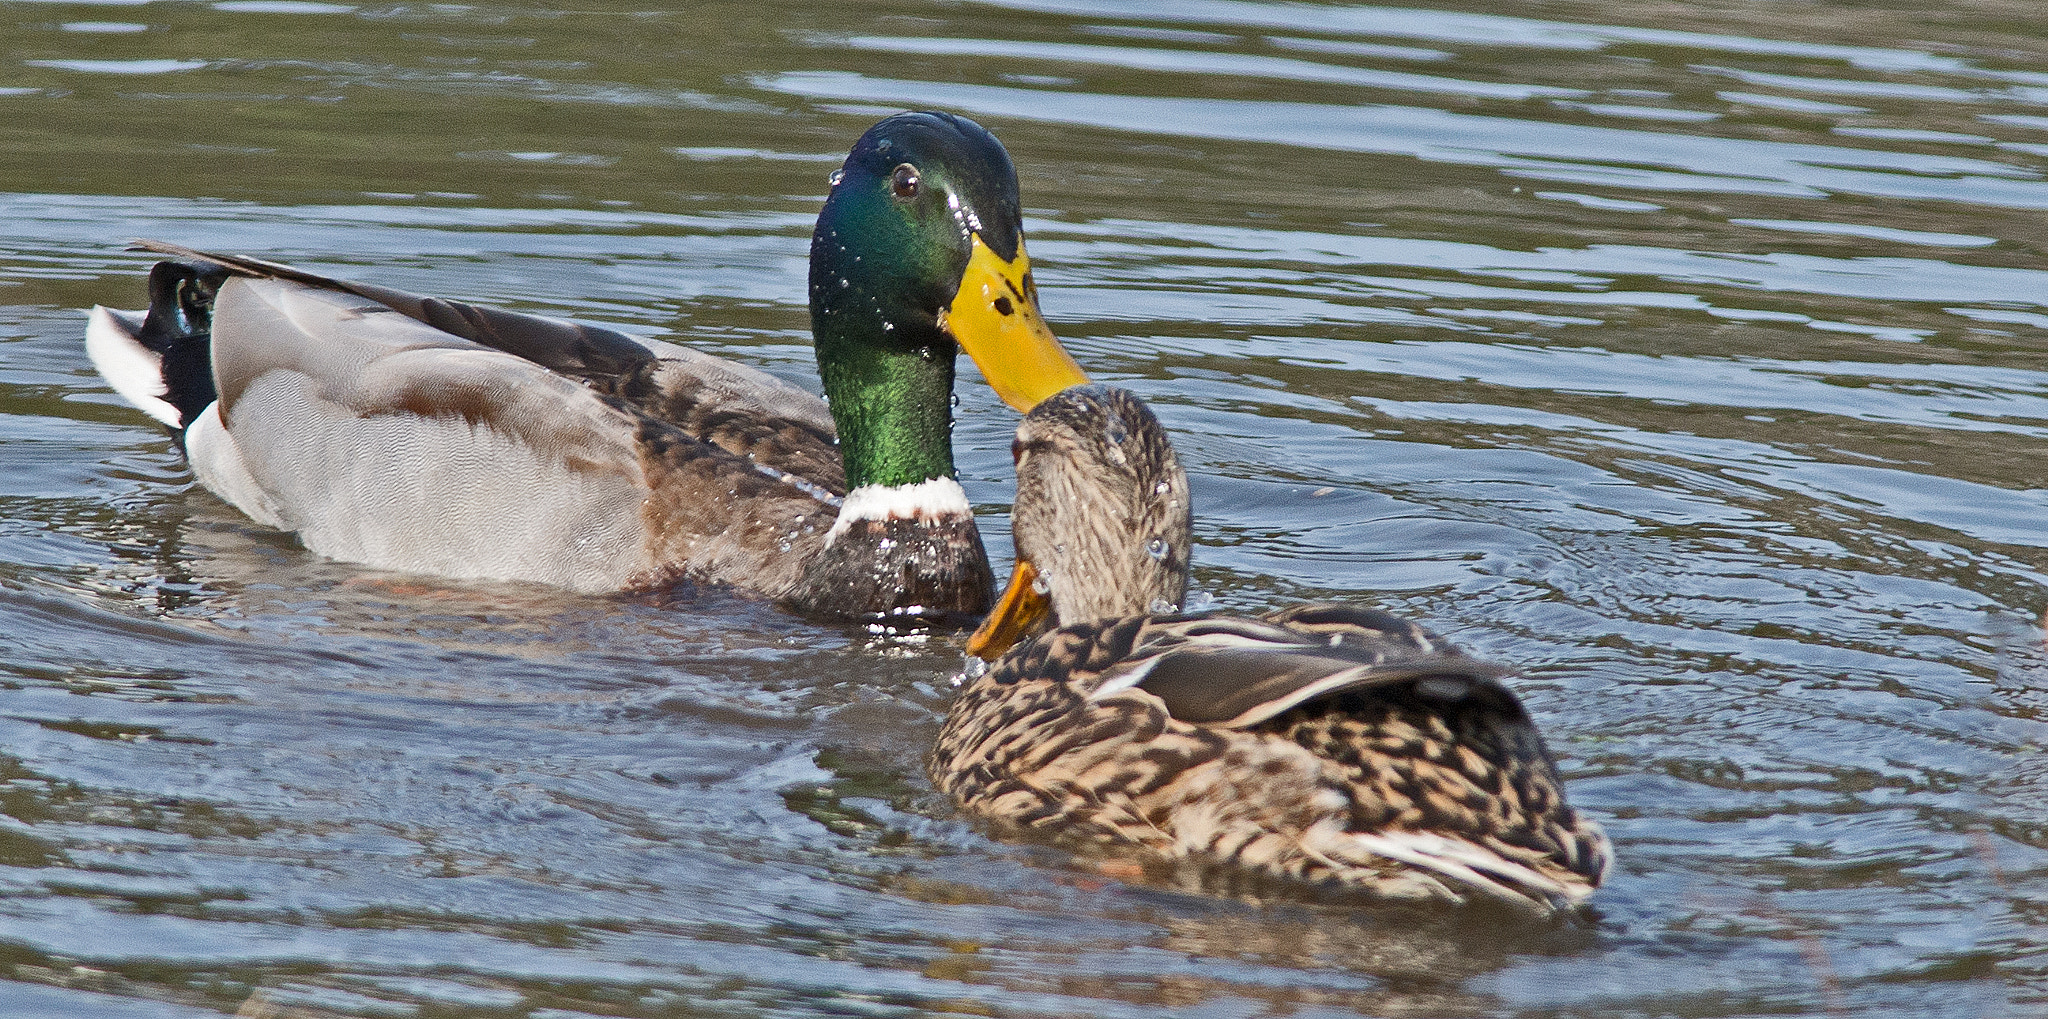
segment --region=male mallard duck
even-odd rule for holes
[[[907,113],[878,122],[851,149],[818,219],[811,246],[810,300],[817,361],[828,403],[759,371],[656,340],[319,276],[265,261],[142,241],[140,247],[190,260],[161,262],[152,270],[147,314],[93,309],[86,342],[91,359],[118,393],[172,429],[200,482],[260,523],[298,533],[309,550],[335,559],[456,578],[533,580],[588,591],[653,588],[686,578],[749,588],[803,611],[845,616],[981,614],[994,581],[953,462],[950,440],[955,354],[964,346],[1005,401],[1020,409],[1084,377],[1041,319],[1025,251],[1015,169],[998,139],[970,120],[942,113]]]
[[[1157,420],[1139,399],[1120,389],[1080,385],[1041,402],[1020,424],[1014,446],[1019,490],[1013,512],[1018,565],[997,609],[970,641],[970,651],[996,663],[966,684],[950,711],[929,764],[938,785],[965,808],[1027,831],[1105,847],[1135,847],[1165,858],[1231,865],[1279,878],[1340,886],[1400,899],[1500,899],[1544,912],[1584,900],[1602,880],[1611,855],[1602,829],[1567,806],[1560,778],[1533,723],[1501,679],[1509,670],[1471,658],[1422,628],[1382,612],[1340,605],[1302,605],[1259,618],[1177,615],[1186,588],[1191,525],[1186,479]],[[1060,625],[1004,652],[1044,623],[1050,609]]]

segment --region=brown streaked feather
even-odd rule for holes
[[[1291,609],[1263,619],[1139,617],[1062,627],[1019,648],[962,690],[934,750],[930,767],[941,788],[974,812],[1071,842],[1141,846],[1162,856],[1229,863],[1290,880],[1337,885],[1399,898],[1496,898],[1545,911],[1583,899],[1601,879],[1609,855],[1604,834],[1565,804],[1561,781],[1536,729],[1500,679],[1507,670],[1474,660],[1412,624],[1358,625],[1341,606]],[[1374,838],[1389,853],[1416,842],[1447,860],[1432,870],[1371,849]],[[1286,706],[1262,713],[1245,706],[1263,689]],[[1318,687],[1317,673],[1365,673],[1342,683]],[[1428,681],[1441,676],[1463,691],[1448,697]],[[1214,719],[1225,712],[1258,719],[1227,727]],[[1291,671],[1274,671],[1273,662],[1298,658]],[[1243,677],[1227,670],[1240,664],[1257,667]],[[1231,690],[1233,678],[1244,678],[1251,692]],[[1291,617],[1306,620],[1303,630],[1280,624]],[[1332,648],[1328,635],[1341,629],[1347,637]]]
[[[595,388],[615,397],[653,417],[738,456],[803,479],[836,497],[845,495],[844,469],[837,443],[836,427],[823,400],[761,371],[675,345],[647,341],[658,357],[630,371],[589,382]]]
[[[667,423],[641,419],[636,442],[649,486],[641,511],[657,563],[688,564],[680,572],[695,580],[738,584],[782,600],[798,592],[807,569],[819,559],[837,508],[777,475],[759,470],[752,461]],[[633,587],[654,589],[681,578],[661,570],[633,580]]]

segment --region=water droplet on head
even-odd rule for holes
[[[1214,608],[1217,604],[1214,596],[1206,591],[1190,591],[1187,596],[1186,612],[1203,612]]]
[[[1170,546],[1162,538],[1154,537],[1146,544],[1146,550],[1153,558],[1162,560],[1168,557]]]
[[[1148,612],[1155,614],[1175,614],[1180,611],[1179,606],[1165,598],[1154,598],[1148,606]]]
[[[832,186],[836,186],[840,184],[846,175],[843,167],[831,172],[828,176],[828,183]]]
[[[1049,580],[1042,574],[1034,577],[1031,583],[1031,588],[1033,592],[1040,595],[1044,595],[1048,593],[1050,588]]]
[[[958,407],[961,402],[960,398],[957,393],[952,393],[949,398],[949,404],[953,407]]]
[[[1153,490],[1155,494],[1163,495],[1169,492],[1171,488],[1170,481],[1162,480],[1156,483]]]

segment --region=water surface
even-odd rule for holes
[[[2048,58],[2034,5],[1485,4],[1454,10],[1212,0],[718,5],[690,11],[244,0],[0,4],[0,807],[0,1011],[58,1015],[423,1016],[2019,1016],[2048,1004],[2048,798],[2044,540],[2048,525]],[[1581,806],[1609,827],[1620,861],[1592,916],[1551,926],[1302,898],[1253,903],[1114,878],[1056,851],[995,841],[933,794],[920,766],[959,667],[959,639],[818,627],[739,597],[584,598],[521,585],[459,585],[323,562],[197,489],[169,441],[92,374],[79,347],[85,307],[141,302],[139,235],[270,257],[378,283],[583,319],[692,343],[815,389],[803,302],[807,235],[832,167],[868,122],[905,106],[959,110],[995,129],[1018,161],[1047,315],[1090,372],[1144,394],[1172,430],[1197,494],[1197,586],[1229,609],[1333,597],[1389,606],[1512,665]],[[964,365],[956,449],[993,553],[1006,561],[1012,415]]]

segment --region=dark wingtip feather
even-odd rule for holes
[[[367,298],[442,331],[531,360],[554,371],[586,379],[622,376],[650,365],[652,358],[645,347],[618,331],[415,294],[392,288],[337,279],[283,264],[247,256],[215,253],[154,239],[132,239],[131,249],[170,255],[193,262],[208,263],[231,275],[278,279]]]
[[[190,261],[210,263],[237,275],[255,278],[278,278],[331,289],[347,289],[346,284],[335,279],[304,271],[288,265],[246,256],[222,254],[204,251],[169,242],[150,239],[132,239],[129,244],[129,249],[165,254]]]

